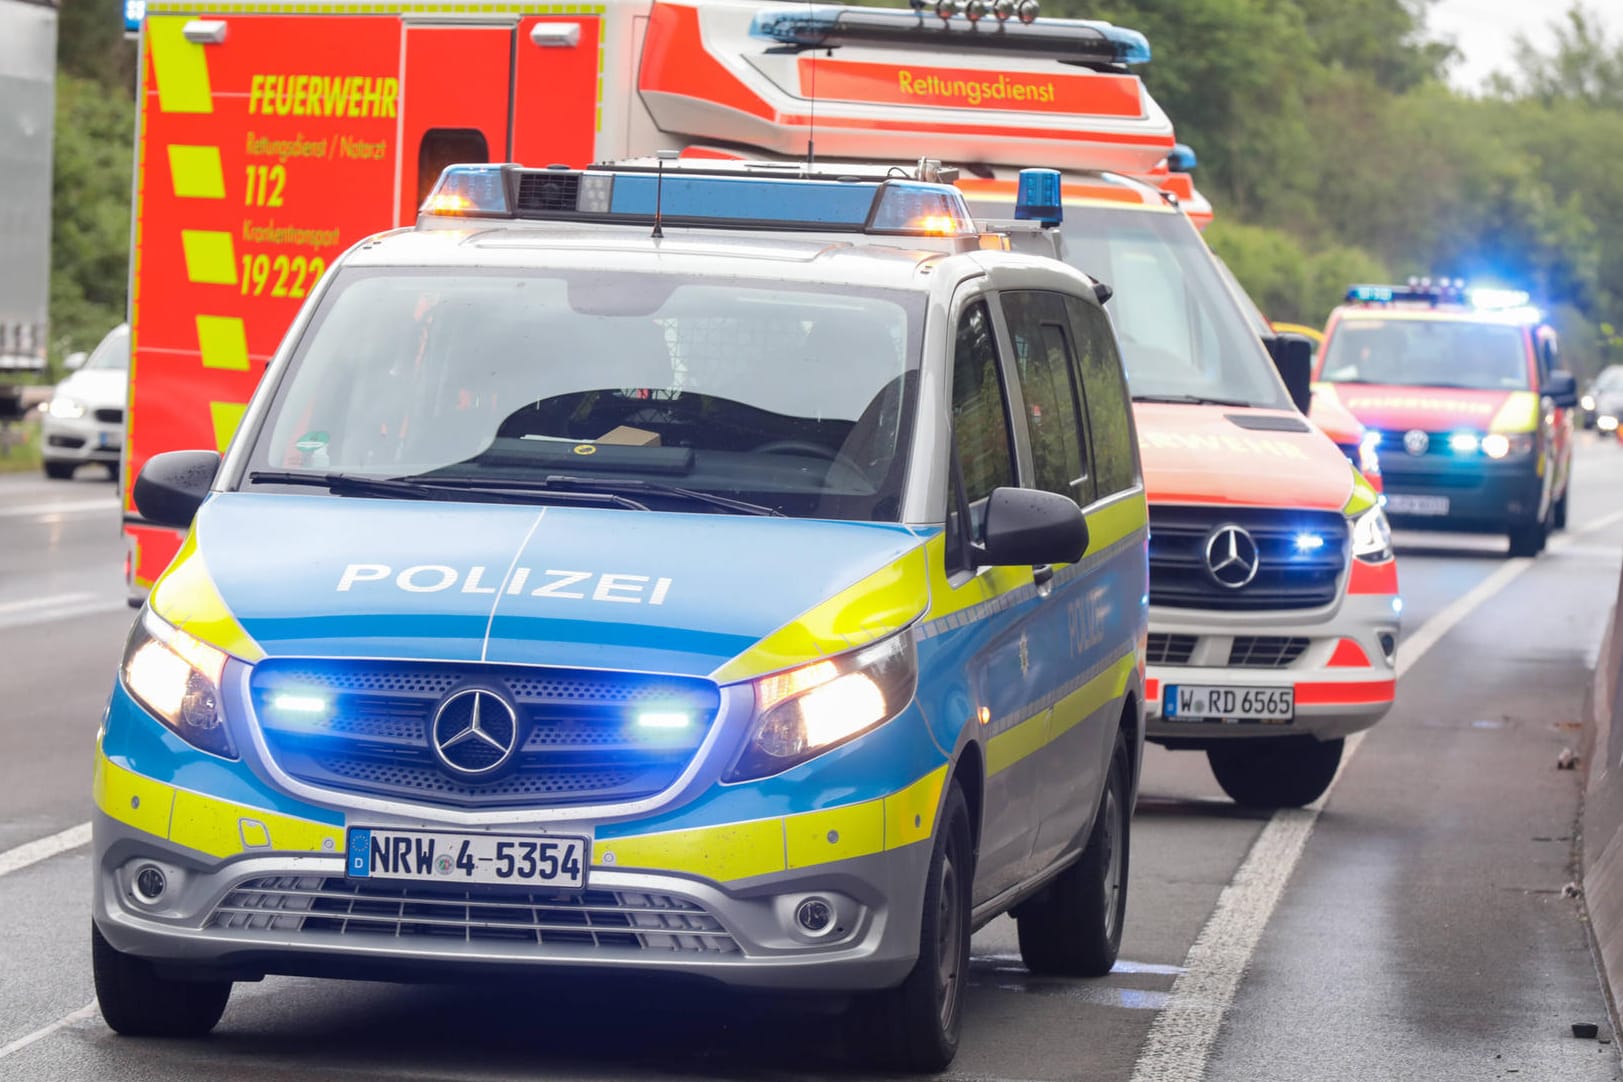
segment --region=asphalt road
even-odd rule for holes
[[[1222,799],[1200,755],[1151,751],[1136,821],[1124,959],[1110,977],[1093,981],[1035,978],[1020,965],[1010,925],[999,921],[977,935],[963,1044],[950,1078],[995,1080],[1620,1079],[1617,1044],[1572,1038],[1570,1023],[1591,1020],[1610,1038],[1605,1003],[1577,902],[1561,894],[1574,872],[1580,773],[1555,769],[1562,748],[1579,746],[1579,711],[1623,558],[1623,449],[1584,443],[1578,463],[1571,529],[1538,561],[1508,561],[1502,540],[1416,535],[1401,537],[1406,642],[1397,708],[1361,742],[1322,808],[1269,817],[1238,811]],[[281,979],[241,986],[212,1038],[190,1043],[122,1040],[93,1012],[88,952],[88,858],[82,846],[8,872],[7,853],[86,821],[92,738],[131,613],[122,606],[121,549],[112,486],[87,478],[72,483],[0,478],[0,907],[0,1079],[463,1078],[643,1079],[860,1077],[829,1018],[805,1006],[625,981],[576,986],[419,987]]]

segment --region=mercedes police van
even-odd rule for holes
[[[1124,374],[1096,282],[1039,252],[1045,230],[1032,220],[978,227],[946,170],[832,166],[817,171],[658,161],[580,170],[452,167],[415,226],[369,237],[336,261],[294,321],[227,452],[173,451],[146,462],[133,493],[144,517],[190,531],[132,629],[97,742],[93,961],[103,1016],[121,1034],[198,1035],[215,1026],[234,981],[275,973],[361,977],[437,971],[670,971],[743,986],[852,996],[849,1018],[878,1062],[939,1070],[956,1051],[971,930],[1009,911],[1033,971],[1103,976],[1116,958],[1125,910],[1129,832],[1144,739],[1147,509]],[[1057,221],[1058,175],[1033,173],[1024,216]]]

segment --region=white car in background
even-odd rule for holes
[[[124,441],[130,343],[129,325],[121,323],[107,334],[80,367],[57,385],[44,413],[42,432],[42,457],[45,476],[57,479],[70,479],[81,464],[93,462],[104,465],[116,481]]]

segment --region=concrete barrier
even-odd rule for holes
[[[1581,828],[1582,848],[1582,886],[1594,944],[1607,988],[1615,1028],[1619,1024],[1617,1001],[1623,990],[1623,581],[1619,583],[1617,599],[1586,698],[1586,721],[1581,752],[1587,771]]]

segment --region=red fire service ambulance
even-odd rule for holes
[[[1114,287],[1110,306],[1131,380],[1151,511],[1149,739],[1207,752],[1220,782],[1235,799],[1260,805],[1305,804],[1329,785],[1346,735],[1375,723],[1392,703],[1399,600],[1387,525],[1373,491],[1330,440],[1306,422],[1311,365],[1305,342],[1276,336],[1265,351],[1191,220],[1209,215],[1174,144],[1172,125],[1129,66],[1150,59],[1143,36],[1107,23],[1035,18],[1035,3],[916,4],[913,10],[708,0],[607,0],[599,4],[312,2],[151,0],[144,20],[131,308],[134,357],[125,482],[156,452],[227,444],[264,366],[303,297],[340,252],[375,230],[409,223],[446,163],[486,161],[578,165],[675,149],[686,157],[776,159],[778,171],[807,160],[950,161],[978,214],[1010,218],[1020,166],[1061,169],[1067,260]],[[180,546],[176,533],[145,522],[126,503],[132,594],[143,593]]]
[[[1389,514],[1398,526],[1507,534],[1512,556],[1533,556],[1544,548],[1549,532],[1566,525],[1574,420],[1578,399],[1575,377],[1559,368],[1557,336],[1525,293],[1500,289],[1467,289],[1461,280],[1414,279],[1407,286],[1361,285],[1350,288],[1346,304],[1331,315],[1326,343],[1318,362],[1318,394],[1339,401],[1365,424],[1380,459]]]

